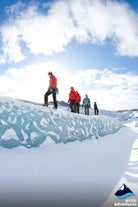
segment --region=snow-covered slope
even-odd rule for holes
[[[56,111],[50,108],[44,108],[40,105],[19,101],[9,98],[0,97],[0,101],[0,190],[0,206],[9,207],[23,206],[44,207],[105,207],[118,206],[126,204],[135,204],[137,207],[138,198],[138,127],[132,126],[134,119],[137,121],[137,116],[134,112],[134,116],[128,119],[128,112],[124,115],[126,119],[125,124],[115,121],[120,119],[120,115],[107,111],[103,117],[101,109],[99,116],[92,116],[92,109],[90,117],[82,114],[72,114],[67,107],[60,106]],[[134,196],[121,201],[116,198],[115,193],[124,184],[130,188],[134,194]],[[125,120],[122,113],[122,120]]]
[[[60,107],[56,110],[50,109],[52,108],[47,108],[22,101],[18,101],[10,98],[5,98],[1,97],[0,100],[0,145],[7,148],[11,148],[19,146],[32,147],[37,147],[45,141],[45,144],[50,142],[59,143],[63,143],[72,142],[77,140],[82,141],[88,139],[96,138],[96,139],[106,135],[114,133],[118,131],[122,127],[121,123],[110,117],[99,115],[101,116],[86,116],[82,114],[74,114]]]

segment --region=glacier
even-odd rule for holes
[[[123,127],[122,123],[114,118],[102,115],[96,116],[93,115],[87,116],[82,113],[80,114],[75,114],[68,111],[67,107],[60,107],[56,110],[49,108],[42,107],[41,105],[36,105],[19,100],[12,99],[7,97],[0,97],[0,146],[10,149],[15,147],[22,146],[29,148],[37,147],[45,142],[47,143],[52,142],[56,144],[61,143],[65,143],[77,141],[83,141],[89,139],[97,139],[106,135],[116,133],[119,129]]]
[[[69,111],[68,105],[59,105],[57,110],[52,109],[52,104],[48,108],[44,108],[39,104],[21,100],[17,100],[6,97],[0,97],[0,165],[0,184],[1,188],[0,199],[0,205],[6,207],[25,206],[60,207],[64,206],[77,207],[88,207],[92,206],[99,207],[109,207],[113,206],[117,203],[117,199],[114,194],[121,185],[125,184],[133,191],[135,195],[136,205],[138,200],[138,175],[137,171],[138,167],[138,126],[137,128],[138,120],[137,111],[116,112],[101,110],[99,116],[94,116],[92,107],[90,110],[90,116],[85,116],[82,107],[79,114],[74,114]]]

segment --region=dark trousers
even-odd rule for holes
[[[71,112],[77,113],[76,112],[76,101],[75,100],[71,100],[70,102],[70,106]]]
[[[80,103],[76,103],[76,113],[79,113],[80,105]]]
[[[85,113],[85,115],[89,115],[89,110],[90,106],[89,105],[85,105],[84,107]]]
[[[48,104],[48,96],[52,94],[53,97],[54,107],[57,108],[57,103],[56,96],[56,92],[51,92],[48,90],[45,94],[44,96],[44,100],[45,104],[49,105]]]
[[[94,109],[94,114],[96,115],[100,114],[99,113],[98,109]]]

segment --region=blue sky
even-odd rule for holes
[[[80,93],[83,99],[86,93],[90,97],[92,107],[95,100],[100,108],[112,110],[138,108],[138,2],[134,1],[108,0],[76,0],[30,1],[24,0],[20,1],[14,0],[0,2],[0,43],[1,47],[0,52],[0,95],[43,103],[43,98],[48,86],[48,81],[47,72],[52,70],[57,77],[59,90],[58,100],[68,101],[69,87],[74,86]],[[52,100],[50,96],[48,100]]]

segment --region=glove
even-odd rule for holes
[[[53,88],[49,88],[49,90],[48,88],[49,92],[53,93],[51,92],[53,92]]]

